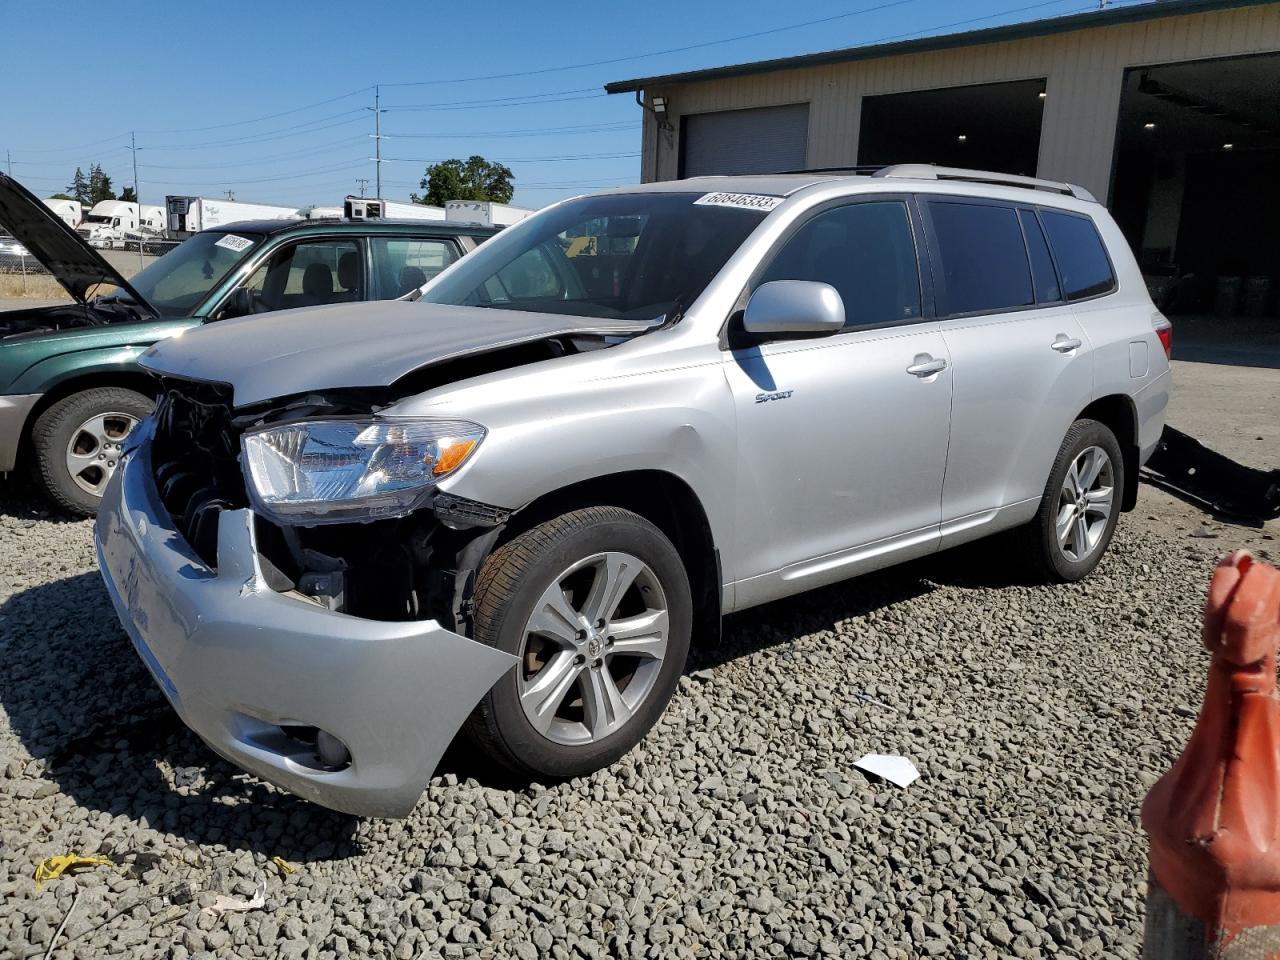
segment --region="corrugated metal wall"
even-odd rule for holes
[[[861,97],[998,81],[1047,78],[1047,90],[1039,157],[1039,176],[1082,184],[1101,198],[1107,197],[1124,70],[1134,66],[1264,52],[1280,51],[1280,3],[1088,29],[1036,38],[693,83],[645,92],[668,96],[670,129],[659,129],[650,113],[644,115],[642,174],[645,181],[677,177],[681,114],[805,102],[810,104],[808,163],[813,168],[857,163]]]

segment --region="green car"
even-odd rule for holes
[[[0,312],[0,474],[27,462],[52,499],[74,514],[93,515],[128,432],[153,409],[154,382],[134,362],[151,344],[195,326],[228,318],[322,304],[412,297],[430,279],[496,231],[479,225],[427,220],[280,220],[244,222],[198,233],[127,280],[37,198],[10,177],[0,174],[0,224],[64,286],[74,302]]]

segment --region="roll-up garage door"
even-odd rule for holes
[[[685,115],[682,124],[681,176],[754,174],[803,169],[806,165],[808,120],[808,103],[782,106]]]

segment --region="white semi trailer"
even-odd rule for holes
[[[346,218],[356,220],[381,219],[401,219],[442,221],[447,219],[444,208],[408,202],[349,196],[345,198],[343,211]]]
[[[200,231],[246,220],[278,220],[301,219],[302,215],[298,207],[255,203],[216,198],[181,196],[166,196],[167,234],[172,239],[184,239]]]
[[[531,209],[489,201],[477,201],[451,200],[446,203],[446,219],[456,222],[475,223],[491,227],[507,227],[536,212]]]

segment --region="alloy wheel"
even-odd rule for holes
[[[79,425],[73,433],[67,447],[65,461],[68,472],[78,487],[95,496],[101,496],[108,481],[118,466],[125,439],[139,422],[137,417],[124,412],[108,412],[93,416]]]
[[[610,551],[583,558],[556,577],[538,600],[526,626],[518,677],[518,694],[525,716],[536,731],[553,742],[575,746],[595,743],[623,728],[654,688],[667,652],[669,628],[668,604],[658,578],[649,566],[630,553]]]
[[[1083,561],[1095,551],[1103,539],[1114,506],[1114,469],[1110,456],[1100,446],[1090,446],[1076,456],[1067,471],[1060,493],[1055,528],[1059,546],[1066,558],[1074,562]]]

